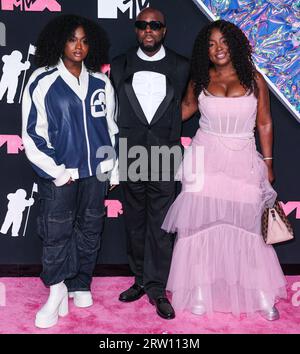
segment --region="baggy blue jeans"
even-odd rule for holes
[[[93,272],[97,261],[98,252],[100,247],[100,238],[103,228],[105,214],[104,199],[107,193],[108,182],[101,182],[94,176],[86,178],[80,179],[60,187],[56,187],[53,182],[39,177],[38,188],[40,200],[40,209],[37,224],[38,233],[43,242],[43,251],[42,260],[43,270],[41,274],[41,278],[45,285],[48,286],[64,281],[69,291],[89,291],[91,284]]]

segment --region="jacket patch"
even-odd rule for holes
[[[106,105],[105,90],[103,89],[99,89],[95,91],[94,92],[91,96],[90,104],[91,108],[91,114],[94,118],[105,117],[107,112],[106,109]]]

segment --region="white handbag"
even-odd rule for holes
[[[290,240],[294,238],[293,231],[292,227],[283,210],[279,202],[277,200],[273,207],[265,210],[262,219],[262,232],[264,240],[266,244],[273,244],[282,242]]]

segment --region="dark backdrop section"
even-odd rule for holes
[[[277,99],[274,95],[271,95],[271,109],[274,127],[274,164],[275,180],[274,187],[278,194],[278,199],[284,203],[297,201],[297,209],[294,209],[289,215],[289,219],[292,223],[295,233],[295,239],[291,241],[278,245],[275,248],[281,263],[290,264],[300,264],[300,187],[299,178],[300,166],[299,162],[300,150],[300,125],[296,120]]]
[[[118,11],[117,18],[103,19],[98,17],[98,0],[92,0],[56,0],[61,6],[61,12],[41,11],[28,11],[20,6],[11,11],[3,11],[3,4],[14,2],[1,0],[2,6],[0,12],[0,20],[6,27],[6,46],[0,46],[0,75],[2,76],[3,63],[1,59],[5,55],[10,55],[13,50],[18,50],[23,54],[23,63],[27,57],[29,45],[35,43],[38,34],[47,21],[61,14],[79,14],[100,23],[108,32],[111,43],[111,58],[125,51],[136,44],[135,40],[134,27],[135,16],[129,19],[129,12],[124,13]],[[0,120],[0,157],[1,161],[0,208],[0,229],[8,210],[8,202],[7,195],[21,189],[25,190],[27,194],[26,199],[30,198],[35,180],[35,176],[25,156],[22,146],[18,141],[21,134],[21,107],[18,102],[21,90],[23,75],[23,71],[19,77],[18,87],[13,105],[6,103],[6,93],[0,102],[1,115]],[[297,177],[300,168],[298,163],[300,152],[299,138],[300,126],[296,121],[276,98],[272,96],[272,113],[274,121],[275,134],[274,157],[276,180],[275,187],[278,192],[279,199],[286,203],[300,201],[300,194]],[[198,32],[208,21],[191,0],[148,0],[149,4],[163,11],[166,15],[168,30],[166,41],[166,45],[183,55],[190,57],[194,40]],[[39,264],[41,255],[41,242],[36,235],[35,226],[37,214],[37,194],[33,193],[35,202],[30,211],[26,232],[23,236],[28,211],[28,207],[21,213],[22,221],[18,236],[13,237],[10,228],[6,234],[0,233],[0,264]],[[120,192],[117,188],[108,195],[108,214],[102,239],[102,245],[99,257],[99,264],[127,264],[126,247],[126,242],[122,212],[122,208],[118,208],[120,196]],[[296,238],[300,233],[300,222],[296,218],[296,209],[289,216],[295,229],[296,239],[287,244],[276,247],[281,263],[289,263],[300,264],[300,240]],[[183,124],[183,136],[193,136],[198,128],[198,116]],[[26,73],[26,82],[34,69],[33,60],[33,55],[29,55],[31,66]],[[105,0],[107,4],[122,3],[122,0]],[[134,4],[148,2],[135,0]],[[46,3],[42,0],[36,0],[41,3]],[[26,2],[14,1],[20,4]]]

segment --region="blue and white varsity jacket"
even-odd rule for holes
[[[26,154],[39,176],[53,180],[56,186],[64,185],[70,178],[74,179],[83,178],[96,175],[97,166],[102,173],[111,171],[110,184],[118,184],[118,165],[114,158],[97,158],[96,154],[98,147],[111,146],[110,151],[115,147],[116,137],[118,130],[115,120],[116,106],[114,91],[109,79],[102,73],[89,73],[84,64],[78,79],[67,70],[61,59],[56,67],[48,68],[39,68],[31,76],[23,94],[22,111],[23,122],[22,133],[22,138]]]

